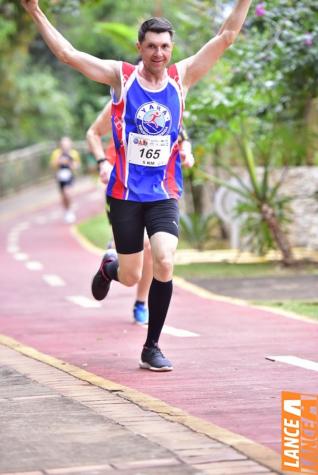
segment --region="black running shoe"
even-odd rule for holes
[[[144,346],[142,351],[141,358],[139,365],[141,369],[148,369],[152,371],[169,371],[173,370],[172,364],[163,354],[157,344],[156,346],[152,347],[148,347]]]
[[[117,259],[117,255],[115,250],[109,249],[105,254],[102,260],[100,267],[98,271],[94,277],[92,283],[91,288],[93,296],[96,300],[103,300],[107,295],[111,284],[111,280],[105,272],[104,269],[104,265]]]

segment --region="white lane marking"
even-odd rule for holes
[[[90,298],[83,296],[70,296],[66,297],[66,299],[75,304],[85,308],[99,308],[101,307],[101,303]]]
[[[178,337],[196,337],[200,336],[199,334],[186,330],[180,329],[173,327],[165,325],[163,326],[162,333]],[[147,329],[147,325],[141,325],[143,328]]]
[[[15,232],[10,232],[10,234],[8,236],[8,242],[13,244],[17,243],[17,240],[18,242],[20,235],[19,237],[19,233]]]
[[[29,261],[25,263],[27,269],[34,271],[42,270],[43,268],[43,266],[41,262],[35,261]]]
[[[8,236],[7,242],[9,243],[7,244],[16,244],[18,240],[18,235],[16,235],[12,236],[11,233]]]
[[[20,252],[20,250],[18,246],[14,245],[8,245],[7,248],[7,252],[11,254],[15,254]]]
[[[19,232],[27,229],[30,227],[30,223],[26,221],[24,222],[22,222],[17,225],[16,225],[14,229]]]
[[[61,218],[62,215],[60,211],[54,211],[50,213],[49,218],[51,220],[55,220]]]
[[[46,216],[39,215],[41,216],[36,216],[34,219],[34,221],[38,224],[44,224],[48,221]]]
[[[53,274],[45,274],[42,276],[44,281],[49,285],[55,287],[60,287],[65,286],[65,283],[62,278],[57,275]]]
[[[199,334],[186,330],[176,328],[169,326],[164,325],[162,332],[166,334],[167,334],[179,337],[198,337],[199,335]]]
[[[23,253],[15,253],[13,257],[18,261],[24,261],[28,259],[30,257],[27,254]]]
[[[289,355],[285,355],[287,356],[266,356],[266,360],[267,359],[271,361],[275,361],[284,363],[308,369],[315,371],[318,371],[318,362],[313,361],[293,356]]]
[[[10,235],[8,235],[7,244],[10,245],[17,245],[19,240],[18,236],[14,237],[13,237]]]

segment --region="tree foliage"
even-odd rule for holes
[[[239,133],[242,120],[250,122],[250,136],[260,149],[265,147],[277,156],[276,164],[300,164],[305,161],[312,137],[308,120],[308,113],[318,92],[318,4],[313,0],[295,2],[290,0],[275,0],[271,2],[262,2],[252,9],[244,30],[237,42],[206,79],[197,89],[197,94],[190,96],[188,106],[190,114],[189,124],[195,134],[210,147],[216,144],[221,145],[227,144],[228,158],[235,161],[236,149],[229,150],[229,141],[233,132]],[[270,147],[274,141],[277,147]],[[258,156],[262,161],[262,152]]]
[[[242,117],[252,118],[251,131],[258,139],[260,149],[266,147],[272,135],[280,146],[276,148],[282,162],[289,160],[299,164],[309,137],[303,125],[313,98],[317,97],[318,14],[316,0],[293,1],[289,0],[274,0],[253,5],[244,32],[238,41],[203,82],[189,94],[187,106],[188,112],[187,125],[195,140],[206,147],[204,152],[214,150],[215,145],[224,147],[230,159],[235,161],[238,152],[231,143],[231,131],[238,131]],[[76,138],[83,138],[89,123],[103,106],[109,93],[108,89],[87,79],[56,61],[37,33],[32,22],[19,5],[19,1],[7,2],[0,0],[0,51],[2,58],[0,70],[2,80],[0,84],[0,149],[4,150],[43,139],[43,135],[50,139],[57,139],[65,123],[65,129]],[[115,58],[134,61],[138,25],[149,16],[161,13],[172,21],[176,30],[176,48],[174,61],[192,54],[218,30],[224,18],[224,9],[232,5],[233,1],[190,0],[181,4],[179,0],[169,2],[144,0],[114,2],[110,0],[41,0],[41,6],[58,29],[78,48],[102,58]],[[292,144],[282,152],[286,145]]]

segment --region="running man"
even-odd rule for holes
[[[176,64],[169,66],[173,48],[173,28],[170,22],[163,18],[152,18],[144,22],[139,29],[137,46],[142,62],[137,66],[114,60],[103,60],[77,50],[55,29],[41,10],[37,0],[21,0],[22,5],[30,14],[43,38],[55,56],[61,61],[95,81],[109,85],[112,90],[113,102],[112,113],[113,135],[116,148],[116,164],[111,174],[107,192],[118,259],[106,253],[92,283],[92,291],[95,298],[100,300],[106,297],[112,280],[117,280],[127,286],[132,286],[140,280],[142,272],[144,227],[150,239],[153,261],[153,278],[148,298],[149,318],[147,337],[141,355],[139,367],[156,371],[169,371],[173,369],[172,363],[163,355],[158,344],[170,303],[172,292],[173,259],[177,247],[179,230],[178,200],[182,192],[182,182],[181,163],[178,144],[178,135],[181,124],[185,97],[190,88],[206,75],[228,47],[232,45],[241,30],[253,0],[238,0],[216,36],[206,43],[198,52]],[[158,127],[149,126],[147,121],[156,110],[159,114],[156,120]]]
[[[68,137],[63,137],[60,141],[59,147],[53,151],[50,160],[50,165],[55,171],[55,176],[61,195],[63,208],[65,212],[64,217],[64,221],[69,224],[74,223],[76,218],[75,214],[72,210],[71,205],[71,196],[70,189],[74,181],[74,173],[80,166],[80,155],[73,147],[72,140]]]
[[[88,130],[86,135],[89,148],[95,157],[99,167],[100,179],[106,186],[108,184],[113,167],[116,161],[116,148],[113,140],[111,139],[105,151],[103,146],[102,137],[107,135],[111,129],[111,115],[112,101],[109,101]],[[144,250],[142,276],[137,285],[136,294],[136,300],[133,309],[133,313],[134,321],[139,324],[144,324],[148,323],[148,310],[146,306],[146,302],[153,277],[152,266],[152,259],[150,243],[148,238],[145,233],[144,242]],[[192,152],[192,147],[185,130],[182,128],[179,135],[179,146],[182,165],[189,168],[194,165],[194,158]],[[107,215],[111,224],[110,214],[106,203]]]

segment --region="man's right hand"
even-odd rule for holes
[[[106,185],[108,184],[113,167],[107,160],[106,161],[101,163],[99,166],[99,172],[100,180]]]
[[[38,0],[21,0],[21,4],[25,10],[29,13],[31,13],[37,9],[39,5],[39,4]]]

